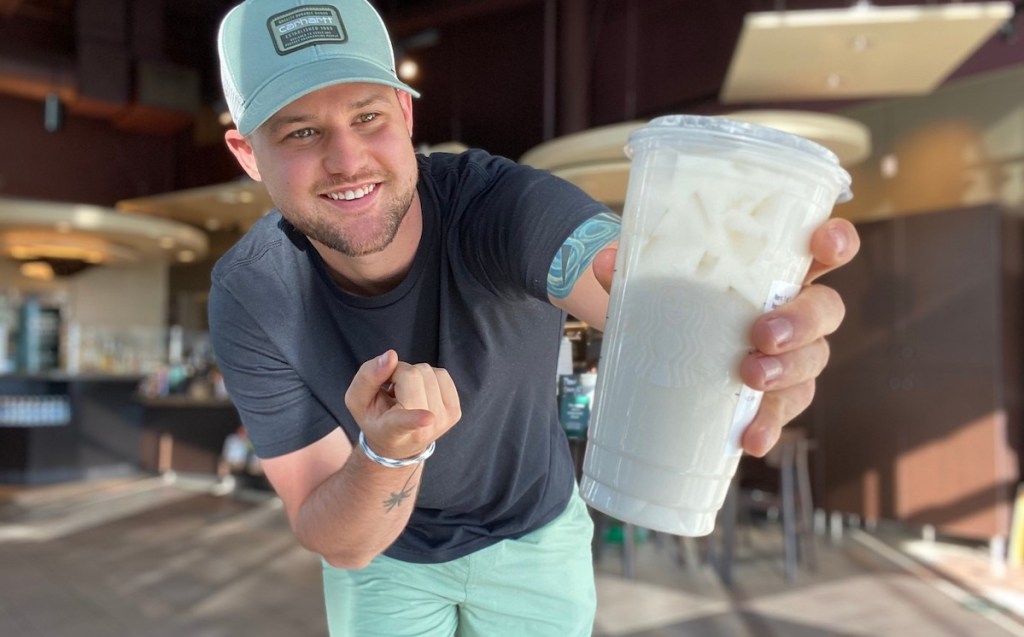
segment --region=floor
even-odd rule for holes
[[[294,543],[279,501],[265,491],[244,489],[224,494],[215,483],[201,479],[140,476],[67,485],[27,488],[0,487],[0,637],[146,637],[325,636],[317,560]],[[724,584],[706,541],[682,543],[667,536],[636,531],[632,578],[625,577],[621,533],[603,532],[596,562],[599,601],[595,637],[687,637],[1024,636],[1024,571],[993,566],[984,547],[922,541],[897,530],[842,528],[842,535],[816,537],[817,568],[801,567],[794,581],[784,578],[779,525],[770,518],[752,520],[738,529],[731,587]]]

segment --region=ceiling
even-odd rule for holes
[[[849,8],[859,0],[375,0],[375,4],[388,23],[399,54],[416,58],[421,75],[410,82],[424,95],[416,102],[415,142],[424,146],[453,140],[516,158],[543,142],[578,131],[677,112],[710,113],[744,109],[783,108],[828,111],[851,104],[851,98],[777,102],[766,100],[724,104],[720,97],[746,14],[754,12]],[[143,135],[180,134],[214,116],[221,96],[213,43],[217,24],[235,0],[0,0],[0,93],[41,100],[56,92],[69,112],[109,120],[114,128]],[[1024,36],[994,35],[942,81],[1024,62]],[[906,55],[927,58],[943,50],[944,41],[925,35],[905,47]],[[187,201],[191,211],[212,204],[223,210],[226,196],[217,189],[193,191],[209,198]],[[174,216],[168,200],[145,211],[146,202],[135,202],[137,211]],[[876,6],[904,5],[906,1],[874,0]],[[1024,17],[1010,20],[1024,33]],[[252,186],[239,181],[234,187],[249,192]],[[257,189],[254,206],[266,206]],[[924,2],[933,5],[978,3]]]

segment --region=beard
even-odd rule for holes
[[[399,189],[388,199],[380,202],[382,204],[378,213],[340,222],[336,213],[330,212],[325,213],[317,212],[305,215],[289,215],[289,222],[298,230],[311,239],[318,242],[335,251],[349,257],[361,257],[382,251],[392,243],[404,218],[411,207],[415,191],[415,181],[407,184],[388,179],[385,183],[398,185]]]

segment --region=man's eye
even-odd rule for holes
[[[310,137],[315,134],[314,130],[310,128],[304,128],[291,132],[286,136],[290,138],[302,139]]]
[[[360,115],[358,119],[360,123],[367,123],[371,122],[377,118],[379,114],[375,112],[371,113],[367,113]]]

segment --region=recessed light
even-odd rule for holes
[[[406,58],[400,63],[398,69],[398,74],[401,79],[405,81],[409,81],[413,80],[418,76],[419,68],[417,63],[414,60]]]
[[[896,155],[892,153],[887,153],[880,159],[880,171],[883,177],[888,178],[893,178],[898,174],[899,170],[898,159]]]
[[[865,51],[872,46],[873,43],[867,34],[860,34],[853,37],[850,42],[850,48],[855,52],[860,53]]]

